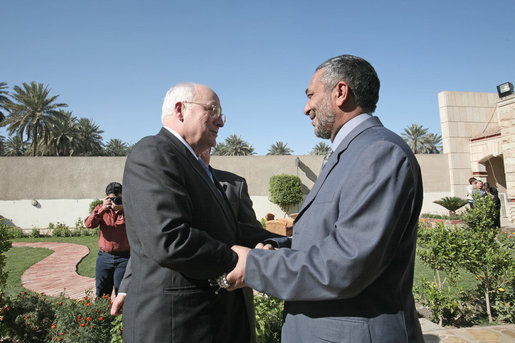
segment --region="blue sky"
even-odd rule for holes
[[[49,86],[77,117],[92,118],[103,131],[104,142],[117,137],[131,144],[159,130],[162,99],[168,88],[179,82],[191,81],[208,85],[219,94],[228,123],[220,130],[219,141],[236,133],[253,145],[257,154],[264,155],[275,141],[283,141],[298,154],[307,154],[320,140],[314,136],[311,121],[302,113],[306,100],[304,92],[316,67],[328,58],[343,54],[354,54],[365,58],[375,67],[381,81],[380,98],[376,113],[387,127],[398,133],[413,123],[421,124],[432,132],[440,133],[437,94],[444,91],[496,92],[496,86],[506,81],[515,82],[514,1],[441,0],[343,1],[253,1],[91,0],[87,1],[71,0],[3,0],[0,9],[0,30],[2,34],[2,51],[0,55],[0,82],[7,82],[10,88],[24,82],[37,81]],[[2,127],[0,134],[7,136]]]

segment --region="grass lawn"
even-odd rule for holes
[[[8,278],[6,284],[6,293],[13,295],[17,294],[26,290],[21,285],[21,277],[24,271],[34,264],[53,253],[52,250],[43,248],[13,247],[5,253],[6,257],[6,264],[5,269],[8,273]],[[90,252],[80,263],[78,267],[78,274],[85,276],[95,278],[95,264],[98,251],[97,236],[84,236],[82,237],[56,237],[34,238],[29,238],[13,239],[12,242],[59,242],[80,244],[85,245],[89,248]]]

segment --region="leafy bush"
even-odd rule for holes
[[[460,252],[459,237],[459,230],[455,228],[447,228],[443,224],[439,224],[432,228],[428,228],[422,225],[419,226],[418,237],[418,245],[417,254],[422,262],[426,264],[432,268],[434,272],[434,280],[430,281],[423,279],[420,286],[417,287],[417,300],[422,304],[429,307],[432,312],[432,319],[443,327],[444,321],[449,322],[458,314],[460,290],[452,292],[450,287],[456,287],[456,283],[460,276],[458,270],[459,265],[457,256]],[[447,276],[443,279],[442,272]]]
[[[89,213],[91,213],[97,205],[102,204],[103,202],[103,200],[97,199],[93,201],[92,201],[89,206]]]
[[[38,238],[40,237],[40,233],[39,229],[35,228],[33,228],[30,235],[31,238]]]
[[[2,329],[2,333],[7,334],[15,342],[38,343],[45,342],[55,316],[55,311],[50,300],[41,295],[26,292],[18,294],[15,298],[6,297],[3,293],[1,298],[0,319]]]
[[[301,181],[299,177],[294,175],[280,174],[279,175],[275,175],[270,178],[270,182],[269,189],[271,196],[271,202],[280,206],[283,211],[287,212],[289,208],[300,203],[303,200],[302,185]]]
[[[513,322],[515,316],[513,309],[515,298],[513,294],[515,275],[515,267],[512,256],[515,243],[510,235],[499,233],[498,228],[494,226],[495,204],[491,198],[474,196],[474,209],[468,209],[463,217],[466,227],[446,227],[438,224],[435,228],[419,228],[418,254],[424,263],[428,265],[434,270],[435,276],[434,284],[430,284],[425,281],[425,286],[417,288],[417,292],[421,302],[429,306],[433,313],[433,317],[437,317],[440,323],[452,319],[448,315],[460,314],[469,318],[483,319],[487,318],[490,323],[495,318],[509,322]],[[477,286],[475,290],[468,291],[467,296],[458,307],[454,296],[461,298],[461,290],[456,288],[454,284],[458,274],[458,267],[464,269],[476,276]],[[448,281],[440,279],[440,271],[444,271],[449,278],[447,287],[452,287],[446,290],[443,286]],[[454,287],[454,292],[449,291]]]
[[[258,343],[279,343],[281,340],[281,331],[283,323],[283,318],[284,302],[276,298],[260,293],[254,297],[254,301],[256,318],[256,334]]]
[[[19,294],[14,298],[6,297],[2,294],[0,301],[0,325],[2,336],[8,336],[15,342],[110,342],[113,337],[112,330],[112,324],[115,318],[109,314],[110,308],[110,298],[91,298],[87,296],[79,300],[64,298],[48,298],[42,295],[25,292]],[[116,342],[121,342],[120,328],[118,330],[118,336],[114,336]]]
[[[69,227],[62,223],[56,223],[58,224],[49,223],[49,227],[48,228],[52,235],[52,236],[59,237],[71,237],[73,236],[73,232],[71,231]]]
[[[6,263],[6,257],[4,253],[10,249],[13,243],[9,239],[9,234],[7,224],[6,226],[0,218],[0,288],[4,287],[7,277],[7,273],[4,272],[4,268]]]

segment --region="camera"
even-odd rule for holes
[[[111,199],[114,204],[116,205],[120,205],[122,204],[122,200],[119,196],[116,196],[108,198]]]

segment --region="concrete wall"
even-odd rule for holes
[[[79,218],[84,219],[89,213],[89,205],[92,200],[103,198],[106,185],[112,181],[122,181],[125,157],[0,157],[0,214],[8,224],[15,225],[26,229],[47,227],[50,222],[58,222],[73,226]],[[211,165],[215,168],[231,171],[246,178],[248,183],[250,193],[258,219],[262,218],[267,213],[273,213],[279,218],[285,215],[283,211],[268,200],[269,178],[273,175],[284,173],[299,176],[302,181],[305,195],[309,192],[319,173],[323,156],[252,156],[244,157],[222,156],[212,156]],[[446,213],[445,209],[431,202],[451,194],[448,169],[448,157],[444,155],[416,155],[422,168],[425,201],[422,212],[431,213]]]

